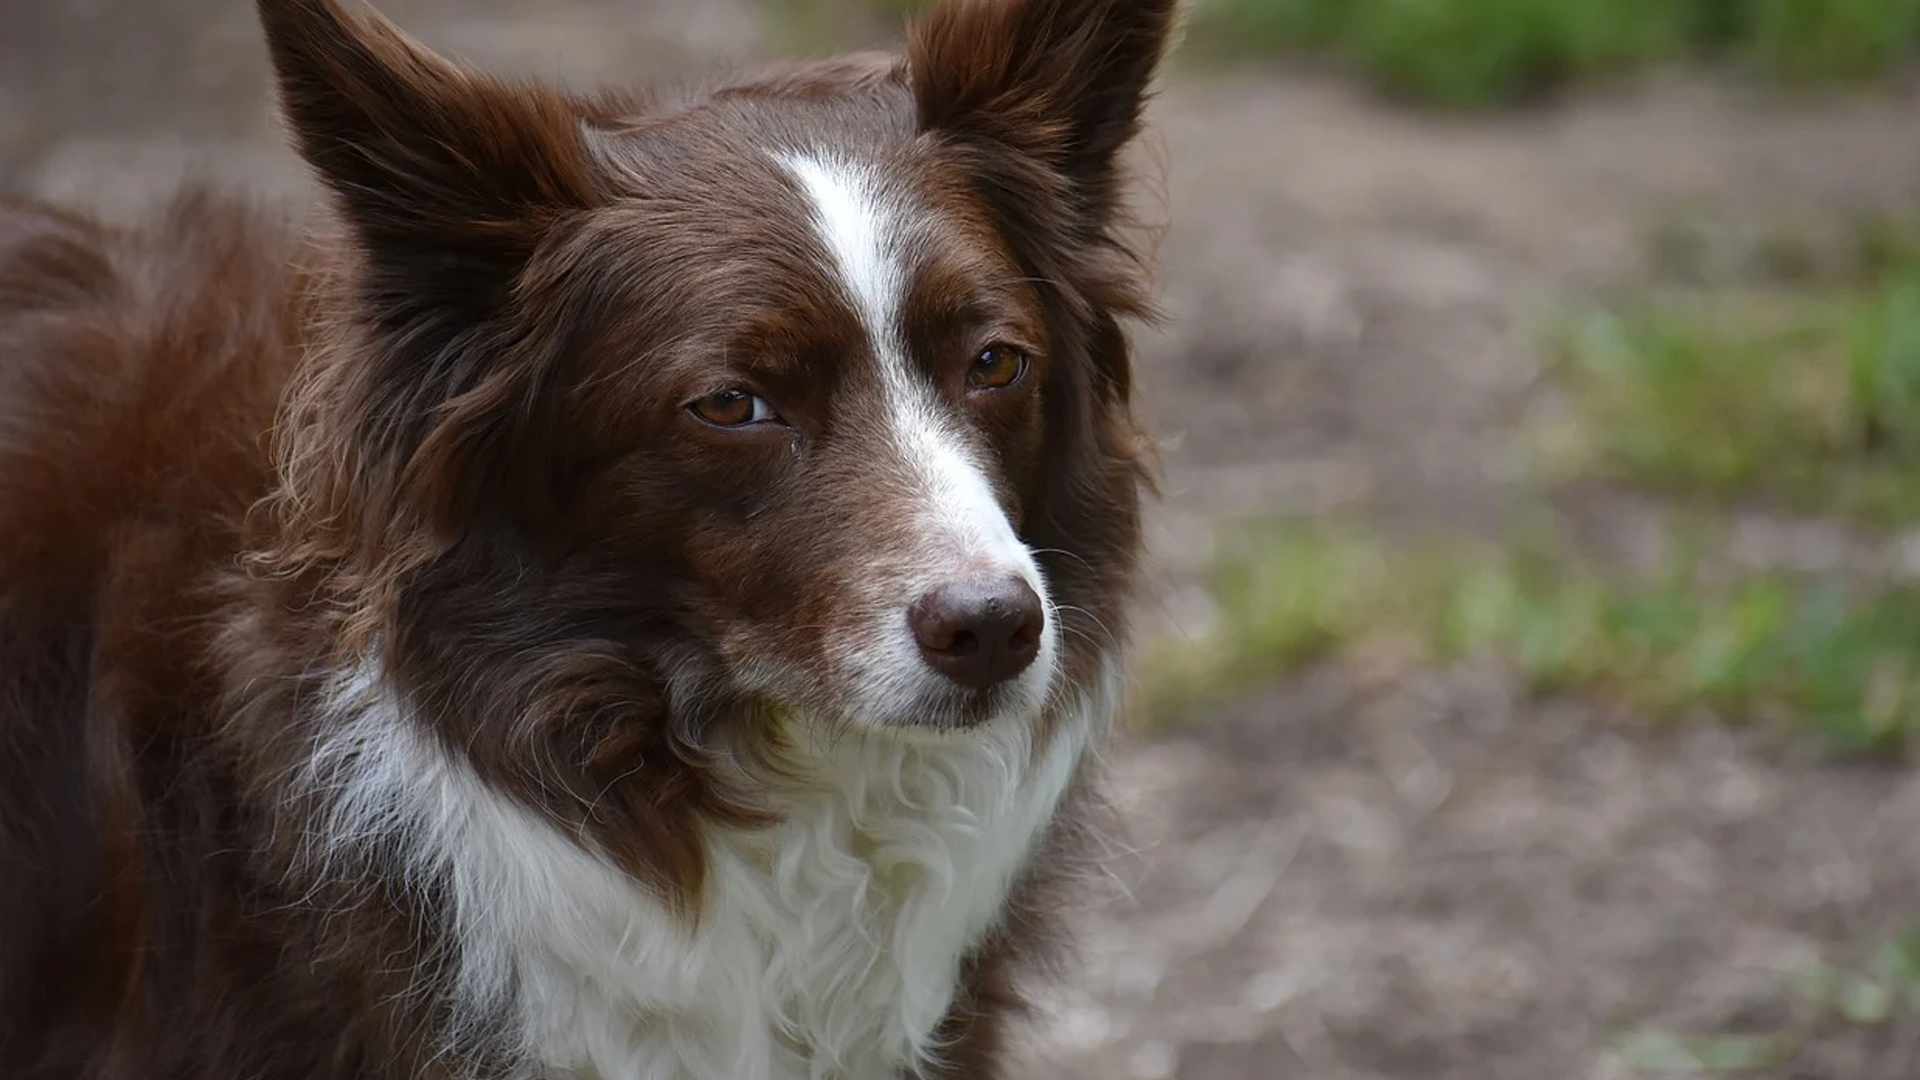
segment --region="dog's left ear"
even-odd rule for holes
[[[513,302],[528,265],[555,230],[593,208],[601,198],[582,139],[579,103],[545,86],[501,81],[437,55],[356,1],[350,13],[339,0],[257,0],[285,118],[300,152],[335,196],[342,218],[356,240],[355,321],[366,330],[366,348],[340,354],[352,361],[314,366],[330,416],[344,431],[332,444],[353,446],[352,497],[381,528],[414,509],[446,539],[497,506],[528,517],[546,511],[554,486],[542,460],[523,451],[539,381],[561,346],[533,331]]]
[[[909,72],[922,129],[985,141],[1039,161],[1070,187],[1069,196],[1099,227],[1113,208],[1119,153],[1137,133],[1149,85],[1172,39],[1180,0],[945,0],[914,25],[909,36]]]
[[[513,273],[554,219],[594,202],[595,188],[578,135],[580,118],[567,98],[541,87],[504,83],[440,57],[368,9],[348,13],[336,0],[257,0],[284,114],[300,152],[339,199],[347,221],[363,241],[374,286],[397,293],[428,296],[459,314],[483,314],[497,303]]]

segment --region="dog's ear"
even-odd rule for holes
[[[300,152],[337,196],[344,215],[365,248],[369,286],[378,291],[420,296],[480,315],[497,303],[517,268],[556,217],[591,204],[595,189],[580,136],[580,117],[569,98],[542,87],[507,84],[444,60],[367,9],[350,15],[332,0],[257,0],[277,81],[281,108]]]
[[[1180,6],[1177,0],[945,0],[912,26],[909,38],[909,67],[921,128],[982,140],[1040,161],[1071,187],[1072,200],[1097,221],[1112,211],[1119,153],[1137,133],[1148,87],[1168,47]]]
[[[553,497],[546,463],[525,450],[541,383],[566,345],[519,304],[529,269],[544,240],[601,201],[583,139],[581,103],[545,86],[508,84],[440,58],[368,10],[349,15],[333,0],[258,0],[282,108],[298,149],[332,193],[355,243],[350,318],[336,322],[352,342],[347,362],[312,365],[304,394],[314,432],[301,437],[350,448],[337,466],[346,500],[363,512],[367,529],[424,519],[441,543],[471,528],[485,512],[534,515]]]

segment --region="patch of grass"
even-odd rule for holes
[[[1658,62],[1679,55],[1681,42],[1672,0],[1612,0],[1606,4],[1578,0],[1412,0],[1408,2],[1353,5],[1342,46],[1349,59],[1373,81],[1398,97],[1465,109],[1482,108],[1527,98],[1572,80],[1628,65]]]
[[[1823,964],[1801,974],[1799,991],[1821,1018],[1837,1018],[1853,1024],[1872,1025],[1884,1023],[1897,1015],[1920,1018],[1920,931],[1909,930],[1882,943],[1867,964],[1848,969]]]
[[[1392,565],[1381,543],[1362,533],[1277,529],[1264,535],[1250,551],[1215,565],[1208,588],[1218,608],[1218,625],[1199,639],[1181,642],[1149,656],[1144,666],[1145,715],[1150,724],[1224,700],[1246,688],[1289,674],[1346,646],[1381,622],[1389,577],[1398,577],[1404,598],[1433,585],[1433,576]]]
[[[1487,656],[1510,666],[1533,694],[1577,693],[1612,701],[1656,721],[1703,709],[1731,719],[1783,724],[1811,734],[1839,753],[1884,753],[1903,750],[1920,735],[1920,589],[1856,590],[1835,582],[1776,576],[1722,582],[1700,571],[1698,561],[1679,555],[1657,574],[1626,579],[1522,543],[1503,551],[1432,546],[1401,550],[1353,529],[1283,527],[1265,533],[1221,566],[1210,587],[1219,607],[1218,624],[1198,640],[1173,645],[1146,663],[1148,721],[1164,721],[1371,640],[1387,638],[1413,643],[1426,663]]]
[[[1196,0],[1192,40],[1212,54],[1317,53],[1336,57],[1373,83],[1401,97],[1463,109],[1501,105],[1595,74],[1683,59],[1736,63],[1771,81],[1867,79],[1891,71],[1920,52],[1920,8],[1907,0],[1374,0]]]
[[[1907,0],[1749,0],[1743,4],[1730,4],[1723,0],[1713,6],[1738,8],[1745,21],[1726,42],[1736,56],[1779,78],[1794,80],[1842,79],[1887,72],[1912,56],[1920,39],[1920,5]]]
[[[913,0],[761,0],[760,6],[768,23],[775,31],[784,49],[820,54],[835,51],[853,42],[864,42],[897,28],[906,16],[921,5]]]
[[[1667,0],[1199,0],[1194,9],[1192,40],[1203,53],[1232,56],[1279,52],[1320,53],[1336,57],[1396,97],[1469,110],[1518,100],[1576,77],[1677,57],[1685,48],[1684,5]]]
[[[1878,211],[1836,214],[1825,212],[1734,223],[1694,210],[1682,209],[1657,219],[1645,235],[1646,260],[1657,284],[1691,288],[1794,287],[1835,290],[1869,288],[1920,264],[1920,223],[1907,216]]]
[[[1920,933],[1909,931],[1884,942],[1868,963],[1844,968],[1821,963],[1799,974],[1797,989],[1810,1010],[1796,1021],[1775,1031],[1740,1033],[1683,1033],[1653,1030],[1631,1031],[1614,1041],[1614,1052],[1625,1064],[1639,1072],[1655,1074],[1742,1074],[1786,1065],[1824,1030],[1840,1025],[1871,1028],[1920,1018]]]
[[[1764,501],[1798,512],[1839,514],[1870,525],[1906,525],[1920,518],[1920,262],[1893,233],[1863,235],[1855,261],[1869,278],[1865,286],[1816,284],[1795,290],[1744,287],[1716,288],[1589,313],[1555,341],[1554,367],[1576,408],[1571,426],[1551,432],[1541,446],[1549,471],[1604,476],[1670,494],[1722,503]]]
[[[1191,39],[1212,53],[1247,55],[1332,47],[1341,41],[1350,25],[1352,5],[1343,5],[1321,0],[1191,0]]]
[[[1784,1033],[1712,1035],[1689,1035],[1657,1031],[1631,1032],[1615,1042],[1614,1053],[1635,1072],[1664,1075],[1737,1074],[1777,1066],[1792,1058],[1796,1041]]]
[[[1498,107],[1592,76],[1682,60],[1739,66],[1766,81],[1796,83],[1874,78],[1896,69],[1920,54],[1920,6],[1909,0],[1193,0],[1190,42],[1198,57],[1328,56],[1397,98],[1459,109]],[[764,0],[795,41],[811,46],[843,40],[850,26],[890,26],[926,7],[931,0]]]

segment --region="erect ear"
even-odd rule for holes
[[[332,0],[257,0],[283,109],[300,152],[338,197],[347,220],[366,247],[375,290],[390,283],[458,307],[485,309],[497,301],[509,278],[558,215],[591,204],[595,189],[579,137],[579,116],[567,97],[540,87],[508,85],[440,58],[368,9],[349,16]],[[396,271],[405,277],[380,281]]]
[[[1137,133],[1149,84],[1170,42],[1179,6],[1178,0],[945,0],[910,29],[909,68],[921,126],[987,140],[1034,157],[1058,171],[1082,207],[1098,218],[1112,209],[1118,153]]]
[[[441,59],[369,11],[349,16],[332,0],[258,0],[283,110],[299,150],[333,193],[358,246],[347,332],[369,335],[347,354],[353,362],[312,365],[304,399],[315,405],[313,438],[352,448],[335,470],[370,528],[425,518],[442,541],[470,528],[487,511],[534,516],[553,495],[546,459],[523,451],[544,441],[527,436],[540,386],[566,344],[515,300],[536,252],[558,226],[600,201],[581,134],[583,111],[579,103],[549,88],[507,84]]]

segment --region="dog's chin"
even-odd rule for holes
[[[810,706],[792,705],[775,709],[789,723],[807,727],[828,727],[841,734],[857,732],[880,738],[911,743],[950,743],[975,738],[987,730],[1013,725],[1037,723],[1045,707],[1048,686],[1044,681],[1026,679],[980,691],[952,686],[933,687],[909,699],[882,703],[849,701],[838,707],[821,702]]]
[[[925,694],[922,700],[902,708],[874,711],[861,726],[894,738],[909,740],[953,741],[966,739],[990,728],[1011,724],[1036,723],[1045,705],[1046,684],[1022,680],[980,691],[948,686]]]

